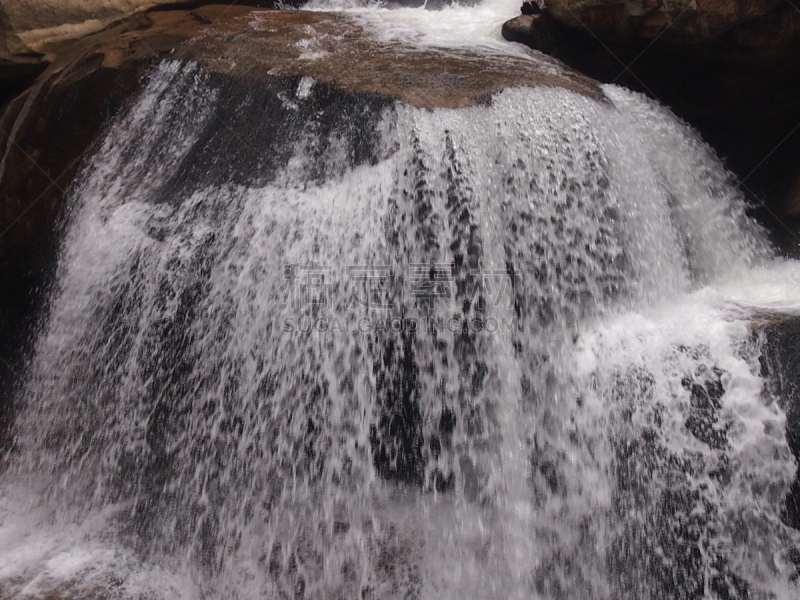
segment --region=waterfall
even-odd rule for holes
[[[58,270],[31,364],[19,391],[15,444],[0,486],[0,582],[22,597],[41,597],[58,586],[104,597],[461,599],[794,598],[800,534],[781,522],[781,507],[795,474],[779,399],[770,395],[759,369],[761,343],[749,324],[755,314],[797,314],[798,265],[774,259],[760,229],[746,218],[744,199],[710,148],[665,109],[641,96],[607,85],[600,101],[556,88],[509,88],[478,107],[426,110],[363,93],[339,100],[333,88],[309,78],[275,76],[270,84],[238,85],[181,61],[160,64],[128,110],[112,124],[72,191]]]

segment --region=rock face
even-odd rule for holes
[[[595,98],[603,95],[596,83],[569,70],[543,66],[523,58],[498,60],[466,51],[437,52],[396,44],[381,44],[371,39],[360,26],[345,16],[312,12],[263,10],[251,7],[214,5],[191,10],[158,11],[128,19],[101,32],[65,46],[48,58],[49,65],[32,87],[11,101],[0,121],[0,129],[7,134],[0,139],[0,362],[17,355],[28,334],[50,276],[58,241],[55,229],[66,193],[107,120],[123,108],[161,57],[198,62],[204,70],[240,86],[272,86],[278,77],[311,77],[331,89],[331,97],[345,104],[358,95],[401,100],[420,107],[456,107],[489,101],[490,95],[512,85],[561,86]],[[10,395],[9,383],[24,361],[15,364],[0,363],[0,421],[11,422],[2,395]]]
[[[547,12],[560,22],[575,27],[586,27],[604,39],[625,40],[645,39],[651,40],[663,35],[666,40],[684,43],[696,43],[718,38],[736,28],[786,7],[786,2],[779,0],[635,0],[628,1],[611,0],[548,0]]]
[[[0,108],[28,83],[33,80],[43,69],[42,56],[27,47],[15,32],[10,20],[0,3]]]
[[[154,10],[173,9],[184,6],[188,9],[210,4],[231,4],[271,8],[278,4],[278,0],[182,0],[0,0],[0,107],[31,83],[65,46],[125,19]],[[285,5],[298,6],[305,0],[288,0]]]
[[[135,13],[147,10],[165,2],[157,0],[3,0],[0,4],[4,8],[13,31],[31,48],[69,37],[82,36],[97,30],[116,20]],[[187,3],[188,0],[177,0],[174,4]]]
[[[795,130],[800,102],[800,10],[782,0],[731,0],[666,2],[639,0],[624,3],[605,0],[551,0],[542,15],[521,16],[505,24],[503,34],[508,40],[520,42],[557,58],[576,69],[602,82],[619,84],[656,98],[700,131],[740,181],[753,206],[752,214],[770,230],[775,245],[786,255],[800,256],[800,209],[797,179],[800,162],[800,130]]]
[[[113,22],[136,13],[152,9],[160,4],[166,4],[166,0],[0,0],[0,58],[6,69],[18,63],[32,61],[47,62],[46,54],[57,49],[58,45],[97,32]],[[170,4],[188,4],[190,0],[170,0]]]
[[[6,16],[3,35],[15,35],[30,49],[37,52],[45,52],[55,44],[71,39],[78,39],[103,28],[121,19],[163,7],[177,8],[183,5],[189,8],[196,8],[205,4],[230,4],[269,7],[276,6],[276,0],[245,0],[236,2],[221,0],[215,2],[198,0],[0,0],[0,5]]]

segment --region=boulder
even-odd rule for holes
[[[26,46],[15,32],[11,21],[0,3],[0,108],[13,97],[28,82],[32,81],[43,69],[42,56]]]
[[[603,72],[595,68],[593,64],[588,64],[584,57],[596,55],[593,46],[597,43],[591,37],[575,31],[570,27],[561,23],[545,12],[537,14],[524,14],[504,23],[501,30],[501,34],[506,40],[523,44],[560,60],[571,67],[588,72]]]
[[[59,241],[57,223],[71,183],[83,165],[108,120],[122,109],[162,58],[197,62],[207,73],[245,89],[273,88],[287,78],[312,77],[329,90],[329,97],[347,107],[363,96],[403,101],[419,107],[455,107],[486,103],[492,94],[511,86],[528,85],[559,86],[599,99],[603,93],[597,83],[568,69],[540,64],[522,57],[501,60],[465,50],[441,53],[396,43],[379,43],[346,15],[299,11],[276,11],[243,6],[210,5],[193,10],[156,11],[127,19],[90,36],[64,46],[47,57],[48,65],[32,86],[9,103],[0,121],[0,162],[0,361],[21,357],[13,364],[0,363],[0,425],[12,422],[8,403],[16,373],[22,371],[26,345],[52,273]]]
[[[154,10],[174,9],[184,6],[188,9],[210,4],[250,6],[272,8],[278,5],[298,6],[306,0],[289,0],[285,2],[277,0],[212,0],[0,0],[0,107],[32,82],[63,48],[74,42],[124,20]]]
[[[67,40],[79,39],[104,28],[111,24],[132,16],[161,8],[175,9],[184,6],[191,9],[210,4],[230,4],[271,8],[279,4],[276,0],[179,0],[0,0],[0,5],[6,14],[8,22],[4,28],[6,34],[15,35],[29,48],[35,51],[45,51]],[[300,2],[287,2],[286,5],[298,5]]]
[[[459,107],[487,101],[490,95],[507,87],[519,85],[561,86],[597,98],[603,94],[595,82],[568,69],[559,70],[520,58],[500,61],[475,52],[453,51],[447,55],[410,46],[379,44],[346,16],[314,12],[262,10],[253,7],[215,5],[191,11],[163,11],[140,16],[82,40],[59,52],[33,86],[9,104],[0,122],[0,128],[9,134],[0,144],[0,232],[14,225],[0,241],[0,255],[8,256],[11,247],[29,248],[32,239],[46,239],[61,196],[78,168],[82,156],[107,120],[139,85],[139,78],[153,67],[153,58],[169,55],[172,59],[195,60],[209,72],[247,81],[268,81],[275,73],[311,77],[349,93],[369,93],[394,98],[419,107]],[[36,209],[24,212],[29,202],[38,197]]]
[[[160,4],[167,4],[167,0],[0,0],[0,59],[11,63],[32,54],[43,60],[46,54],[66,42],[77,39],[98,31],[112,23],[126,17],[155,8]],[[188,4],[191,0],[169,0],[170,4]]]
[[[15,29],[2,4],[0,4],[0,57],[4,58],[15,55],[24,55],[29,50],[16,33]]]

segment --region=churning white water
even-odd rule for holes
[[[384,2],[367,0],[313,0],[303,8],[312,10],[344,12],[363,24],[381,41],[411,43],[420,46],[447,48],[481,49],[485,51],[530,56],[529,51],[523,46],[506,42],[501,35],[501,28],[504,22],[520,14],[521,1],[515,0],[490,0],[466,2],[438,2],[437,10],[424,10],[417,8],[397,6],[387,7]]]
[[[743,199],[712,152],[667,111],[639,96],[608,86],[602,102],[552,88],[505,90],[487,105],[455,110],[425,110],[373,98],[333,115],[320,82],[284,77],[269,90],[241,95],[190,64],[161,64],[129,112],[114,124],[72,193],[72,208],[49,309],[19,401],[15,449],[1,483],[0,590],[9,597],[238,598],[510,599],[515,598],[795,598],[799,534],[782,523],[780,511],[795,472],[778,399],[768,395],[759,369],[760,339],[749,324],[755,316],[800,314],[800,267],[773,259],[760,231],[745,218]],[[250,105],[271,107],[262,121],[235,121]],[[363,17],[402,20],[390,12],[369,8]],[[424,12],[402,9],[419,21],[434,20]],[[221,114],[236,134],[224,137]]]

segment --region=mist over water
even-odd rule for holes
[[[46,597],[53,589],[124,598],[749,598],[793,598],[799,533],[781,523],[780,512],[796,468],[785,439],[785,415],[759,375],[760,339],[748,325],[753,314],[797,314],[800,268],[774,259],[760,231],[745,216],[743,199],[711,150],[669,112],[644,98],[608,85],[602,101],[554,88],[509,88],[481,107],[425,110],[367,95],[333,103],[329,87],[306,78],[280,77],[266,87],[240,90],[188,63],[164,62],[126,114],[115,122],[75,187],[52,298],[18,402],[16,445],[2,478],[0,582],[19,597]]]

